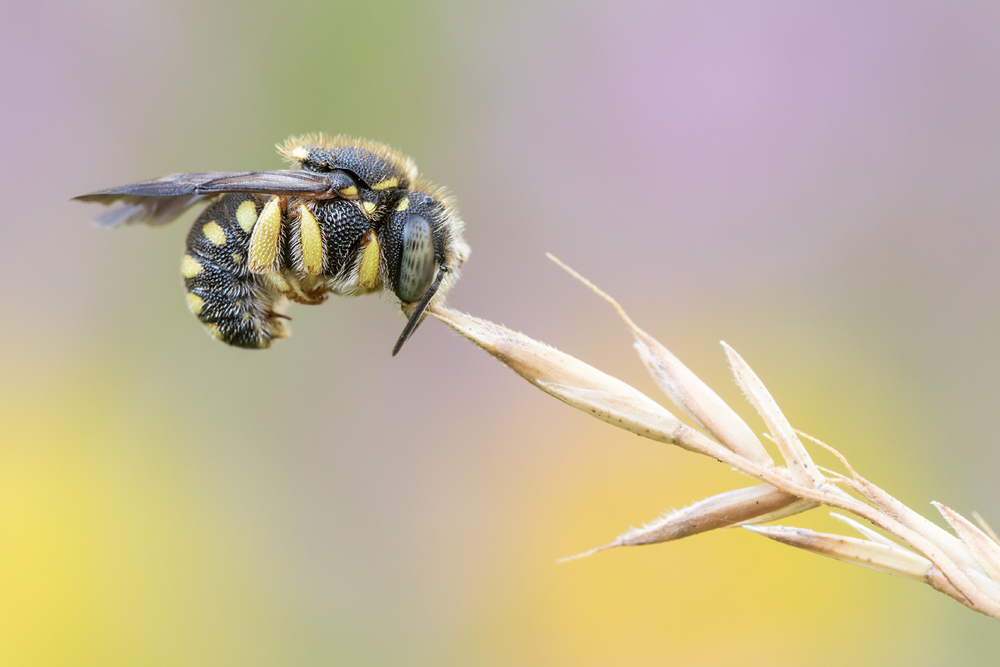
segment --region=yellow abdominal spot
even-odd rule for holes
[[[371,216],[374,212],[378,206],[374,202],[366,201],[362,201],[361,205],[366,215]]]
[[[395,211],[404,211],[408,209],[410,201],[408,197],[404,197],[398,204]]]
[[[189,255],[184,255],[181,265],[181,270],[183,278],[192,278],[198,275],[203,271],[203,267],[199,262]]]
[[[226,242],[226,236],[224,230],[214,221],[208,222],[210,223],[205,224],[202,230],[204,235],[216,246],[223,246]]]
[[[236,218],[239,225],[247,234],[251,233],[253,227],[257,220],[257,213],[255,201],[247,200],[240,204],[236,212]]]
[[[341,196],[346,197],[353,197],[357,196],[358,192],[357,187],[353,185],[338,191]]]
[[[221,341],[223,339],[222,334],[218,325],[213,323],[206,325],[206,329],[211,337]]]
[[[392,177],[374,184],[372,187],[373,190],[383,190],[398,187],[398,180],[396,177]]]
[[[204,303],[202,298],[195,294],[188,292],[186,295],[188,307],[193,314],[198,315],[201,313]]]
[[[364,249],[359,268],[359,281],[361,286],[368,290],[373,290],[377,288],[379,283],[379,270],[380,250],[378,240],[374,233],[369,232],[370,240]]]

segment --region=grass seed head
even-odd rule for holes
[[[549,253],[547,257],[612,305],[633,333],[637,352],[655,382],[676,406],[728,448],[754,464],[766,468],[774,465],[770,456],[750,427],[710,388],[662,344],[637,326],[615,300],[578,273]]]
[[[619,546],[635,546],[669,541],[736,524],[777,541],[851,563],[923,581],[974,610],[1000,621],[1000,543],[982,520],[983,532],[945,506],[937,506],[958,534],[958,538],[926,519],[856,472],[839,452],[816,440],[839,458],[850,476],[833,473],[828,480],[818,468],[764,385],[739,355],[723,343],[740,386],[764,420],[788,467],[776,467],[754,434],[720,399],[669,351],[636,326],[611,298],[593,288],[616,307],[636,337],[638,352],[655,379],[677,405],[720,442],[682,423],[665,408],[629,385],[565,353],[502,326],[436,305],[428,311],[548,394],[599,419],[642,436],[704,454],[767,484],[718,494],[624,534],[611,543],[581,555]],[[837,516],[861,531],[866,540],[779,526],[753,525],[804,511],[821,504],[845,511],[867,521],[911,547],[912,551],[845,517]],[[860,499],[845,492],[840,485],[858,493]]]

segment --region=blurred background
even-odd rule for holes
[[[753,366],[795,425],[836,446],[866,475],[929,516],[931,499],[1000,524],[1000,384],[1000,5],[989,2],[645,2],[375,3],[292,0],[279,4],[124,1],[0,4],[0,186],[3,196],[0,326],[0,663],[7,665],[604,665],[713,664],[737,657],[742,665],[987,664],[1000,648],[998,626],[928,587],[789,549],[737,530],[554,565],[554,560],[608,542],[631,525],[749,481],[713,462],[618,431],[543,395],[435,321],[428,321],[396,359],[388,355],[403,320],[378,297],[291,307],[294,336],[261,354],[212,342],[186,308],[178,267],[191,214],[170,227],[100,230],[88,223],[102,209],[68,200],[84,192],[176,172],[282,168],[272,145],[290,135],[318,131],[375,138],[414,156],[423,174],[456,194],[473,251],[449,303],[543,339],[660,398],[610,308],[544,258],[550,250],[603,287],[760,430],[764,428],[736,390],[717,341],[725,339]],[[813,511],[787,523],[843,532],[823,511]]]

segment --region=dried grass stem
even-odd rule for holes
[[[543,391],[607,423],[644,437],[711,457],[765,484],[719,493],[619,536],[612,542],[575,557],[585,556],[618,546],[638,546],[676,540],[707,531],[739,525],[784,544],[924,582],[974,610],[1000,620],[1000,542],[977,514],[982,530],[946,506],[935,504],[957,534],[953,535],[906,506],[855,471],[839,452],[814,438],[804,436],[835,454],[848,473],[824,475],[760,379],[736,351],[722,343],[738,383],[763,420],[784,461],[777,466],[750,427],[701,380],[658,342],[637,326],[614,299],[553,258],[615,308],[635,337],[636,350],[651,376],[676,406],[695,421],[705,432],[684,424],[668,410],[635,388],[565,353],[505,327],[439,305],[428,311]],[[911,551],[844,517],[839,517],[856,527],[866,539],[816,533],[805,529],[756,525],[811,509],[823,504],[862,518],[909,546]],[[859,497],[850,495],[838,486],[847,487]]]

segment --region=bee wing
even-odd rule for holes
[[[171,222],[192,206],[209,197],[223,193],[247,193],[320,197],[330,192],[331,186],[328,175],[304,171],[279,170],[251,172],[209,172],[176,174],[96,192],[73,198],[80,201],[107,204],[121,204],[93,220],[97,226],[108,227],[144,222],[151,225],[161,225]]]
[[[207,195],[169,196],[100,195],[95,194],[74,198],[84,201],[118,205],[93,219],[93,224],[100,227],[114,228],[124,224],[145,223],[154,226],[167,224],[182,215],[186,210],[200,201],[206,199]]]

